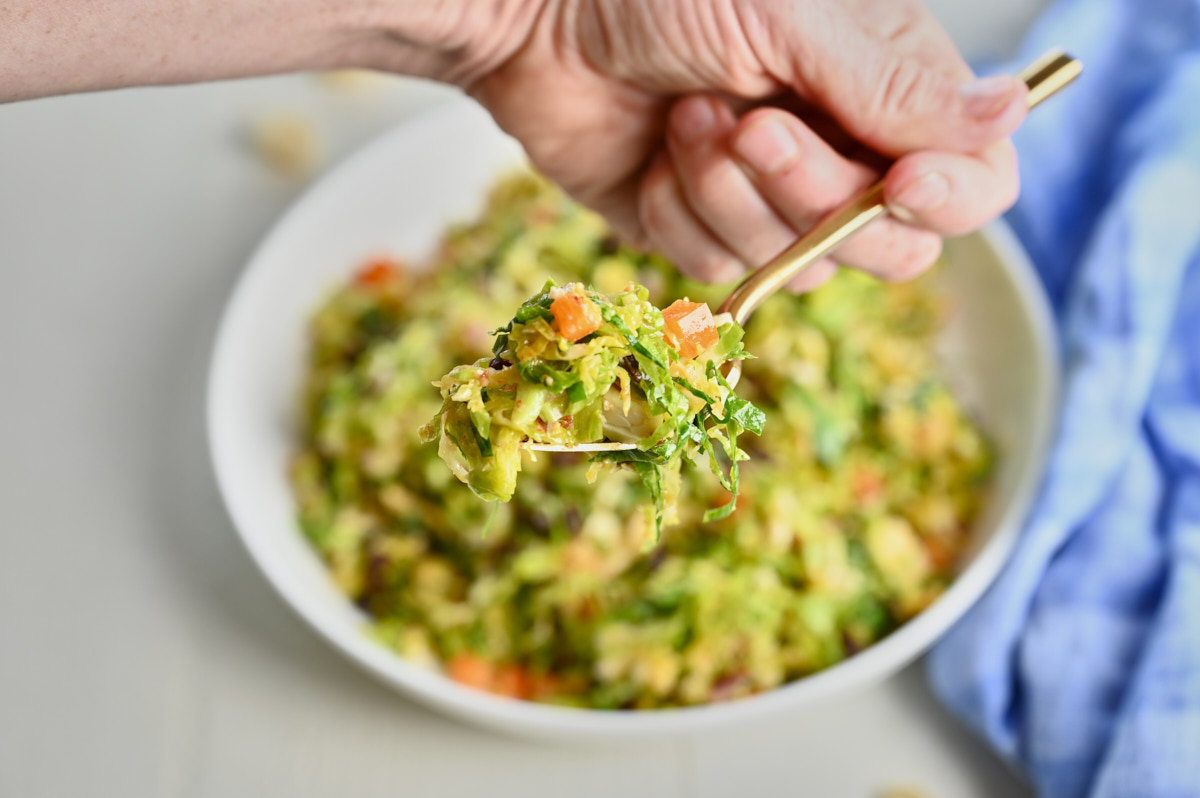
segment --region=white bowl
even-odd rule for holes
[[[431,251],[446,224],[479,212],[486,187],[500,174],[524,163],[521,151],[475,104],[465,100],[444,106],[384,135],[316,184],[278,223],[249,263],[225,312],[212,361],[208,401],[209,440],[217,478],[232,519],[258,566],[291,606],[323,636],[360,666],[417,700],[462,719],[504,731],[557,740],[623,739],[699,731],[789,711],[866,686],[892,673],[924,651],[988,587],[1012,547],[1040,477],[1056,407],[1057,373],[1048,307],[1025,254],[1007,229],[998,223],[978,234],[947,243],[950,268],[942,271],[956,311],[942,341],[948,368],[966,401],[1000,445],[1002,457],[988,501],[975,526],[965,568],[950,589],[927,610],[882,641],[834,667],[766,693],[735,702],[695,708],[641,712],[573,710],[511,700],[464,688],[436,673],[409,664],[365,635],[366,617],[335,588],[324,567],[298,529],[285,466],[295,443],[297,399],[305,353],[307,320],[324,295],[368,255],[386,251],[418,260]]]

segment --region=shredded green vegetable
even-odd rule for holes
[[[645,709],[709,703],[759,693],[835,664],[880,639],[926,607],[949,584],[987,482],[991,449],[938,370],[932,347],[944,304],[927,282],[890,286],[847,270],[810,295],[776,295],[758,310],[743,343],[758,358],[746,361],[736,395],[725,394],[717,370],[673,383],[679,395],[705,402],[711,450],[726,470],[691,467],[659,473],[637,460],[589,479],[583,455],[515,453],[522,469],[509,502],[483,502],[460,484],[418,430],[445,402],[429,384],[487,351],[524,301],[541,293],[548,274],[563,286],[579,281],[606,295],[620,295],[632,282],[647,288],[646,301],[660,308],[681,297],[715,304],[729,289],[686,282],[664,260],[616,245],[599,217],[580,209],[539,178],[523,174],[497,186],[479,220],[451,229],[429,268],[373,266],[333,291],[313,317],[302,423],[291,473],[301,526],[340,589],[363,610],[373,637],[405,658],[471,686],[529,700],[592,708]],[[750,459],[737,463],[740,493],[735,511],[721,479],[732,480],[724,439],[726,422],[754,429],[754,406],[765,415],[765,433],[738,438]],[[457,435],[466,447],[491,440],[495,457],[499,425],[489,414]],[[675,493],[677,519],[655,543],[655,500]],[[539,314],[529,309],[493,357],[512,351],[516,328]],[[730,327],[720,351],[733,353],[742,343]],[[564,392],[571,390],[558,367],[545,372]]]
[[[456,367],[436,383],[444,402],[440,412],[420,431],[424,442],[438,442],[439,454],[455,475],[485,500],[510,501],[521,465],[520,446],[524,441],[573,446],[607,440],[635,444],[635,449],[594,453],[592,463],[636,470],[654,502],[656,539],[665,519],[672,522],[682,463],[703,454],[712,472],[731,495],[730,502],[706,514],[706,520],[722,519],[735,509],[740,461],[748,457],[736,444],[742,431],[761,434],[766,416],[751,403],[736,396],[720,372],[721,364],[745,357],[742,328],[730,319],[714,320],[705,304],[697,313],[706,319],[707,345],[685,357],[672,344],[664,313],[649,302],[647,288],[633,283],[616,293],[604,294],[576,283],[560,287],[551,279],[538,294],[523,303],[509,323],[498,330],[491,357]],[[562,332],[555,312],[565,304],[568,322],[584,324],[575,338]]]

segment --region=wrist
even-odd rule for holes
[[[365,33],[348,56],[351,65],[423,77],[468,87],[500,66],[526,43],[548,0],[362,0],[359,21]]]

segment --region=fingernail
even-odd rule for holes
[[[694,97],[686,100],[679,104],[672,116],[672,126],[675,137],[682,143],[687,143],[695,140],[711,129],[715,121],[715,115],[709,101],[701,97]]]
[[[1006,107],[1016,93],[1016,85],[1014,79],[1006,75],[996,75],[975,80],[960,87],[960,92],[966,114],[976,119],[983,120],[996,115]]]
[[[951,187],[946,177],[939,172],[932,172],[910,182],[901,189],[889,205],[889,210],[903,220],[911,220],[914,213],[924,213],[937,209],[946,203],[950,197]]]
[[[735,152],[751,169],[760,174],[769,176],[781,173],[794,164],[799,155],[799,144],[792,132],[778,120],[769,119],[744,130],[735,140],[733,146]]]

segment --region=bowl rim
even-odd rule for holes
[[[474,724],[521,735],[556,739],[633,740],[673,733],[692,733],[728,727],[876,683],[924,653],[988,588],[1009,556],[1033,502],[1047,458],[1057,414],[1060,385],[1057,346],[1049,303],[1028,256],[1006,223],[997,219],[976,233],[994,251],[1016,293],[1036,346],[1041,410],[1032,429],[1031,466],[1019,475],[1009,504],[1000,512],[993,535],[981,546],[975,558],[934,603],[878,643],[826,669],[762,693],[725,703],[645,711],[598,710],[561,707],[505,698],[459,685],[446,677],[410,663],[373,640],[360,628],[326,622],[316,608],[325,599],[297,589],[280,559],[273,555],[265,535],[256,534],[253,514],[232,487],[232,454],[220,409],[222,395],[230,389],[225,373],[235,341],[231,332],[247,292],[246,288],[277,239],[285,238],[317,194],[372,161],[420,128],[475,123],[483,111],[466,98],[446,103],[404,120],[354,153],[309,186],[273,224],[244,266],[222,312],[209,362],[206,402],[206,432],[211,466],[227,513],[245,548],[271,586],[312,629],[354,663],[416,701]]]

